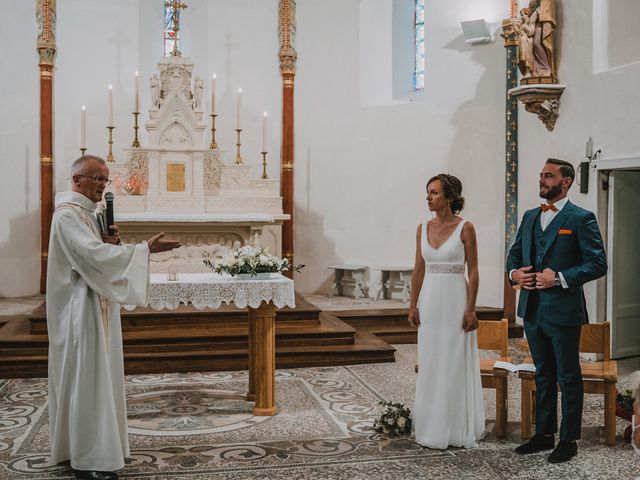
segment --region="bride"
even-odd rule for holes
[[[418,327],[418,354],[419,372],[416,385],[414,424],[416,442],[427,447],[442,449],[452,446],[470,448],[485,435],[485,422],[476,332],[478,325],[475,307],[479,281],[475,230],[472,224],[458,216],[464,205],[461,181],[453,175],[442,174],[432,177],[427,184],[427,199],[429,211],[435,212],[435,218],[418,225],[416,239],[416,255],[412,281],[412,295],[408,318],[411,325]],[[469,284],[465,278],[465,263],[468,271]]]

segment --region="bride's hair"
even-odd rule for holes
[[[442,173],[434,176],[429,179],[427,183],[427,186],[435,180],[440,180],[443,187],[444,196],[450,203],[451,209],[454,214],[458,214],[464,209],[465,200],[462,196],[462,182],[456,177],[449,174]]]

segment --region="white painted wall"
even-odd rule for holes
[[[467,206],[462,214],[476,225],[479,243],[481,283],[478,303],[491,306],[502,305],[503,234],[504,50],[500,37],[495,43],[472,47],[463,42],[459,21],[482,18],[495,23],[508,14],[508,2],[451,0],[446,2],[427,2],[426,84],[424,93],[413,101],[397,101],[397,72],[384,74],[383,90],[364,91],[363,68],[377,69],[382,55],[385,65],[397,65],[397,11],[405,0],[298,0],[296,48],[299,55],[296,83],[295,260],[308,266],[297,278],[299,291],[326,291],[331,277],[327,265],[336,262],[359,262],[372,267],[413,262],[415,226],[428,217],[423,184],[431,175],[446,171],[462,178]],[[640,64],[634,62],[632,41],[625,47],[624,38],[637,38],[637,26],[627,21],[612,35],[601,30],[619,27],[593,19],[593,3],[607,0],[560,2],[560,80],[567,85],[555,131],[549,133],[535,116],[520,110],[520,214],[538,203],[536,178],[545,158],[552,156],[578,163],[584,157],[584,143],[590,135],[607,156],[640,154],[640,98],[636,93],[640,77]],[[56,125],[55,140],[56,188],[65,189],[68,166],[77,155],[80,104],[88,105],[88,142],[91,150],[106,154],[106,85],[114,83],[116,155],[131,142],[132,71],[140,69],[142,104],[149,102],[146,84],[161,53],[161,14],[153,1],[58,0],[58,58],[55,83]],[[0,296],[17,296],[37,292],[39,275],[38,80],[33,3],[18,2],[6,27],[20,47],[4,55],[1,93],[6,114],[0,120],[3,202],[0,212],[0,272],[22,271],[21,275],[0,275]],[[218,73],[221,111],[219,138],[232,156],[234,91],[241,85],[245,93],[245,158],[257,166],[259,146],[259,122],[263,109],[279,120],[281,96],[277,57],[277,0],[191,1],[183,19],[182,51],[193,60],[208,89],[211,73]],[[363,9],[375,15],[374,5],[387,16],[372,18],[395,48],[363,48]],[[278,179],[280,129],[274,120],[270,133],[270,176]],[[607,58],[609,47],[596,49],[606,57],[596,66],[593,36],[617,43],[616,59]],[[572,200],[585,207],[596,210],[596,181],[592,174],[590,194],[571,193]],[[632,8],[636,0],[615,0]],[[594,301],[593,289],[589,289],[590,308]]]

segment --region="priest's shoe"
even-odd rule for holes
[[[549,455],[548,460],[551,463],[560,463],[568,461],[573,457],[577,455],[577,444],[575,441],[571,441],[560,440],[558,444],[551,454]]]
[[[519,454],[531,454],[546,450],[550,450],[554,448],[555,441],[553,436],[545,436],[541,434],[536,434],[527,441],[527,442],[519,446],[514,451]]]
[[[113,472],[88,471],[73,469],[74,474],[76,479],[85,480],[117,480],[118,476],[117,473]]]

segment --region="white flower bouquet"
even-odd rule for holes
[[[378,402],[384,407],[379,417],[374,422],[373,428],[379,433],[383,433],[392,436],[406,435],[410,433],[412,422],[410,409],[401,403],[383,402]]]
[[[289,270],[291,266],[287,258],[281,259],[268,253],[268,249],[261,246],[253,247],[248,245],[233,250],[223,256],[223,258],[212,263],[208,258],[203,261],[207,266],[217,273],[225,273],[232,276],[240,274],[248,274],[253,277],[260,273],[279,273]],[[300,265],[293,268],[294,271],[300,271],[305,265]]]

